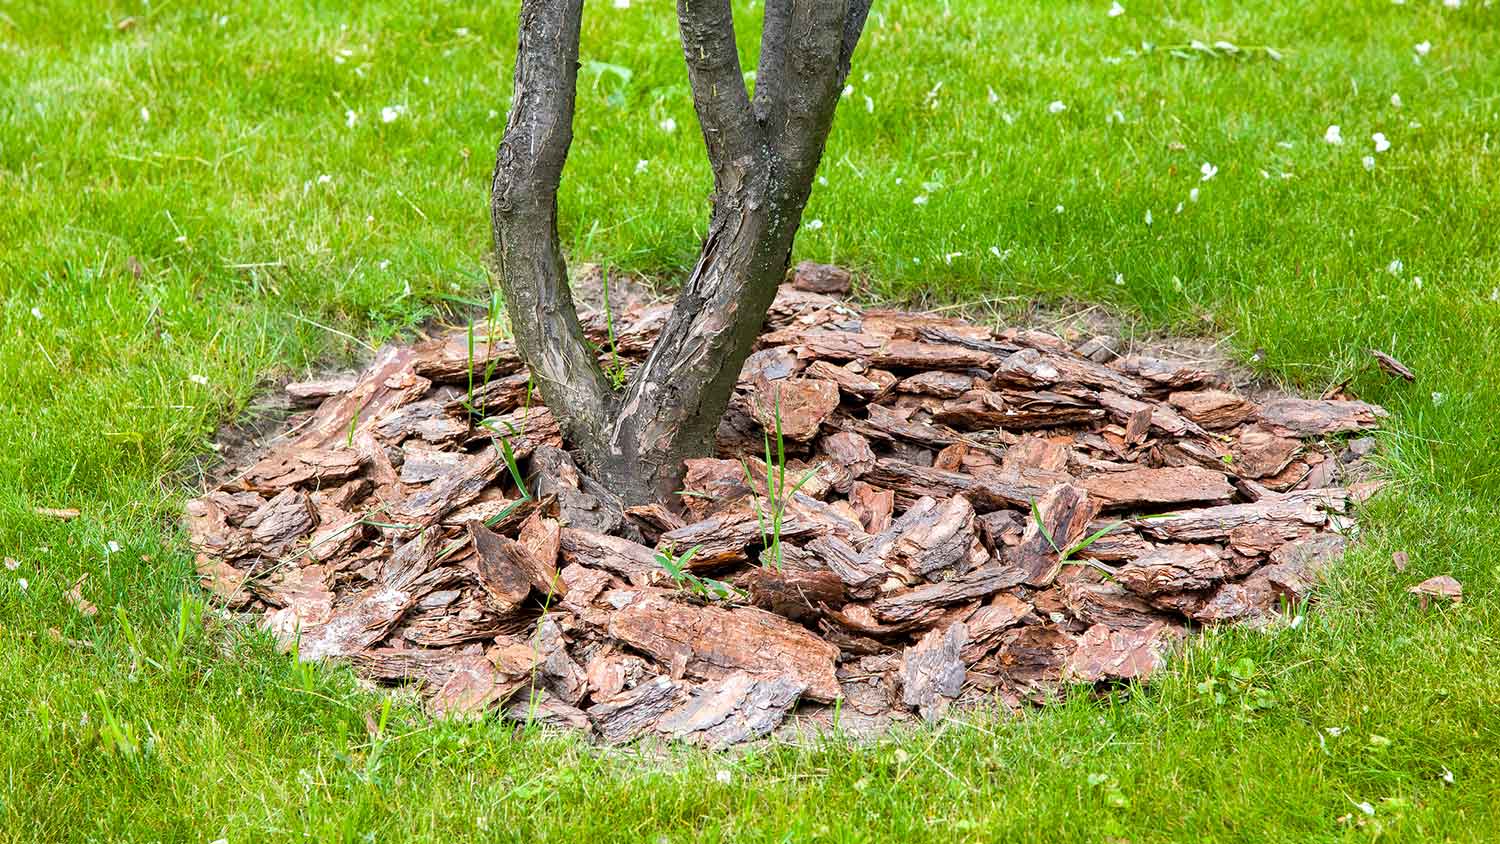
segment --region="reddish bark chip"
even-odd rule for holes
[[[846,294],[850,289],[853,275],[846,269],[833,265],[804,261],[796,266],[791,285],[798,290],[826,294]]]
[[[816,436],[822,424],[839,404],[839,390],[834,383],[816,379],[788,378],[780,381],[758,384],[755,391],[754,412],[756,418],[767,431],[774,430],[779,422],[781,434],[785,439],[805,443]]]

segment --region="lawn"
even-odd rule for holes
[[[516,4],[461,0],[174,3],[0,0],[0,556],[0,833],[0,841],[1132,841],[1492,841],[1500,827],[1500,450],[1493,445],[1500,413],[1500,12],[1487,1],[1126,0],[1119,16],[1103,1],[876,3],[827,152],[797,254],[856,267],[870,297],[971,304],[1012,319],[1034,302],[1103,304],[1138,328],[1221,335],[1248,365],[1309,394],[1341,381],[1393,412],[1380,447],[1393,484],[1361,514],[1362,541],[1329,578],[1305,624],[1268,635],[1229,630],[1206,638],[1147,690],[1067,703],[1017,721],[981,717],[859,745],[836,740],[764,746],[734,757],[645,748],[606,751],[506,723],[430,724],[409,697],[371,694],[340,668],[299,669],[260,635],[199,612],[179,512],[218,425],[251,408],[267,380],[345,360],[487,294],[487,180],[508,105]],[[671,281],[693,260],[705,220],[708,175],[667,0],[587,4],[577,134],[560,204],[570,255]],[[1405,587],[1438,573],[1463,581],[1463,604],[1421,609]],[[1420,374],[1415,385],[1388,379],[1366,364],[1370,346],[1395,354]],[[96,617],[76,613],[65,594],[84,572]],[[752,67],[757,6],[743,8],[741,42]],[[34,507],[78,508],[71,522],[36,515]]]

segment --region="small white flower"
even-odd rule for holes
[[[228,15],[222,15],[217,18],[216,24],[221,28],[227,26],[230,19]]]
[[[151,117],[149,109],[143,105],[139,111],[141,122],[149,122]]]
[[[1008,125],[1013,125],[1015,121],[1014,115],[1007,111],[1001,113],[1001,119]]]
[[[1115,123],[1124,124],[1126,121],[1125,117],[1121,111],[1115,109],[1107,118],[1107,123],[1111,124]]]
[[[1195,187],[1190,190],[1189,195],[1189,200],[1195,203],[1199,200],[1200,194],[1199,188]]]
[[[824,224],[821,219],[814,219],[808,221],[805,225],[806,229],[814,231],[822,229]]]
[[[673,118],[669,117],[659,122],[659,128],[663,131],[670,134],[675,132],[677,128],[677,124]]]
[[[854,86],[851,84],[846,84],[841,93],[842,98],[843,97],[851,96],[854,92]]]
[[[1325,130],[1324,141],[1329,144],[1340,145],[1343,143],[1340,126],[1336,124],[1332,124]]]
[[[1443,5],[1448,8],[1456,9],[1461,8],[1462,0],[1443,0]]]
[[[497,119],[500,116],[498,111],[491,109],[488,113],[488,119],[493,120]]]
[[[1066,211],[1064,205],[1060,204],[1055,207],[1054,211],[1057,214],[1062,214]]]
[[[1332,737],[1337,737],[1343,734],[1345,728],[1336,726],[1334,727],[1329,727],[1325,728],[1325,732]]]
[[[1413,284],[1417,289],[1421,289],[1423,285],[1422,277],[1418,276],[1413,276]]]
[[[1431,395],[1431,399],[1434,406],[1442,405],[1445,400],[1445,395],[1441,392],[1433,392]]]
[[[954,252],[950,253],[946,253],[943,257],[946,265],[951,265],[954,259],[958,258],[963,256],[964,252]]]
[[[820,175],[817,179],[818,185],[826,187],[829,183],[826,177]]]
[[[630,8],[630,0],[614,0],[613,5],[615,9],[626,9]]]
[[[4,565],[7,570],[15,571],[21,564],[19,560],[9,557],[4,557]]]
[[[1372,171],[1376,164],[1374,156],[1366,155],[1361,160],[1362,164],[1367,171]]]
[[[356,124],[358,120],[358,113],[352,110],[346,110],[345,119],[346,127],[353,128]]]
[[[381,116],[382,122],[388,124],[397,120],[407,110],[404,105],[382,107]]]
[[[914,205],[922,206],[928,203],[928,196],[925,194],[921,194],[914,197],[912,201]]]
[[[864,95],[863,98],[867,113],[874,113],[874,105],[873,100],[869,95]]]
[[[637,161],[635,168],[635,174],[643,174],[647,169],[649,161],[645,159],[642,159]]]
[[[390,264],[391,263],[389,259],[385,259],[378,262],[378,268],[383,271],[389,268]]]
[[[1490,301],[1495,302],[1500,302],[1500,287],[1497,287],[1492,289],[1490,296]]]
[[[199,374],[192,374],[188,377],[190,381],[201,386],[207,386],[209,382],[208,378],[206,376]]]
[[[318,184],[330,184],[333,180],[330,174],[320,174],[317,179]]]
[[[1392,107],[1401,108],[1403,104],[1402,98],[1399,93],[1392,93],[1390,100]]]
[[[1180,202],[1175,206],[1175,213],[1179,214],[1183,211],[1184,207],[1184,203]]]
[[[1218,173],[1218,168],[1210,163],[1205,162],[1200,166],[1201,180],[1205,182],[1213,178]]]
[[[33,317],[40,320],[45,318],[43,313],[39,307],[31,307],[31,313]]]
[[[992,105],[998,103],[1000,98],[991,86],[987,86],[987,102]]]
[[[367,214],[366,221],[367,225],[373,225],[375,222],[375,217],[371,214]]]
[[[1357,809],[1368,816],[1372,816],[1376,813],[1374,807],[1368,802],[1361,801],[1354,804]]]
[[[470,30],[466,27],[459,27],[454,30],[455,35],[461,38],[466,37],[470,34]]]
[[[29,580],[23,577],[17,577],[17,585],[22,592],[29,590]]]
[[[1052,101],[1047,107],[1048,113],[1057,114],[1066,110],[1067,106],[1062,101],[1058,100],[1056,101]]]
[[[110,540],[107,544],[108,551],[111,553],[117,553],[121,550],[121,546],[115,540]]]
[[[1391,145],[1385,135],[1381,132],[1377,132],[1372,135],[1372,140],[1374,144],[1375,151],[1378,153],[1387,151]]]
[[[1145,211],[1144,220],[1146,225],[1150,227],[1153,223],[1153,217],[1152,212],[1149,208]]]
[[[718,782],[726,785],[732,782],[732,771],[725,769],[723,770],[719,770],[716,774],[716,779]],[[628,0],[624,1],[628,3]]]
[[[1425,56],[1429,54],[1432,47],[1431,41],[1424,41],[1413,46],[1418,56]]]
[[[1399,275],[1402,271],[1404,267],[1402,260],[1398,258],[1392,260],[1387,267],[1387,273],[1394,275]]]
[[[1300,628],[1304,622],[1305,618],[1304,616],[1299,614],[1295,616],[1289,624],[1289,628],[1294,630]]]
[[[1278,148],[1285,149],[1289,150],[1294,148],[1295,144],[1291,141],[1278,141],[1276,145]]]
[[[1447,784],[1453,784],[1455,780],[1453,772],[1445,767],[1441,776],[1442,781]]]
[[[345,57],[336,53],[333,57],[333,62],[336,64],[343,64],[345,61]]]
[[[1125,8],[1118,2],[1113,2],[1107,13],[1108,16],[1112,18],[1122,16],[1125,12]]]
[[[1114,284],[1118,286],[1125,286],[1125,279],[1122,273],[1116,273],[1114,280]]]

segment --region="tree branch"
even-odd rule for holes
[[[582,0],[522,0],[512,106],[503,140],[499,146],[491,193],[491,216],[501,284],[517,343],[548,406],[556,409],[565,434],[575,443],[601,438],[614,404],[613,392],[584,337],[571,296],[557,232],[557,194],[572,135],[582,7]]]
[[[804,202],[821,155],[854,49],[868,13],[869,0],[792,0],[784,74],[778,81],[778,90],[766,93],[784,100],[784,120],[769,124],[774,151],[787,167],[787,184],[791,186],[807,185],[802,197]]]
[[[730,182],[737,177],[736,160],[742,168],[762,145],[763,135],[753,118],[738,55],[730,0],[677,0],[679,29],[696,111],[701,125],[710,160],[715,171],[717,189],[721,192],[734,188]]]
[[[763,23],[760,54],[756,75],[753,108],[757,121],[763,126],[769,126],[779,123],[784,111],[784,101],[780,97],[781,84],[785,74],[787,45],[790,28],[793,0],[766,0]]]

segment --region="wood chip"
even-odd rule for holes
[[[962,623],[954,623],[945,630],[932,630],[927,632],[918,643],[905,650],[900,667],[901,699],[906,706],[920,713],[925,720],[932,722],[939,720],[962,690],[966,673],[961,653],[968,640],[967,627]]]
[[[1234,487],[1227,482],[1223,473],[1196,467],[1175,467],[1156,469],[1148,468],[1094,475],[1083,479],[1078,483],[1103,507],[1138,508],[1144,506],[1166,505],[1197,502],[1227,502],[1234,493]]]
[[[766,736],[780,724],[805,689],[805,684],[792,676],[765,678],[741,671],[732,673],[720,680],[692,688],[686,703],[663,716],[658,724],[659,731],[688,742],[717,749]]]

